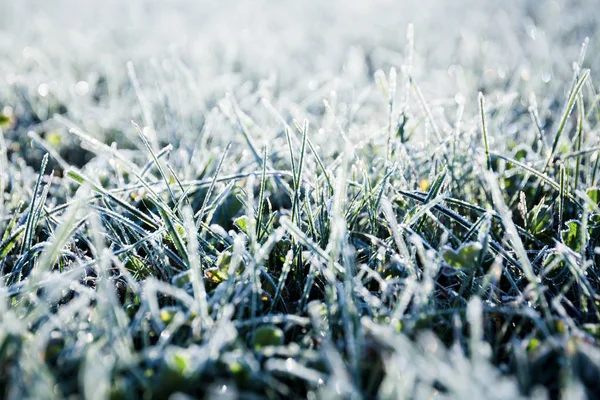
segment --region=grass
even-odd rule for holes
[[[501,2],[448,4],[431,0],[431,13],[377,1],[367,14],[359,3],[301,6],[263,2],[252,7],[231,2],[218,9],[184,2],[172,8],[148,0],[148,10],[111,3],[100,12],[63,0],[54,9],[0,4],[9,29],[26,17],[34,21],[0,44],[0,313],[0,398],[182,399],[211,397],[250,398],[595,398],[600,396],[600,223],[598,165],[600,109],[596,75],[598,37],[587,18],[596,8],[586,2],[525,2],[508,10]],[[500,16],[498,33],[486,25],[490,15]],[[64,39],[64,26],[79,34],[78,39]],[[439,42],[456,50],[452,55],[442,52]]]

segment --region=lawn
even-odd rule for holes
[[[600,10],[593,0],[437,0],[223,1],[93,0],[0,0],[0,399],[192,399],[197,398],[290,399],[557,399],[600,398],[600,90],[597,73],[600,60]]]

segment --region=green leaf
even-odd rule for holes
[[[219,255],[216,263],[220,270],[227,271],[228,268],[231,262],[232,257],[232,253],[229,251],[224,251],[219,254]]]
[[[191,270],[187,270],[185,271],[180,273],[174,276],[171,281],[172,285],[177,286],[175,287],[181,288],[185,287],[187,284],[191,282]]]
[[[180,230],[176,228],[178,224],[173,223],[170,217],[163,209],[159,209],[159,214],[163,220],[168,232],[168,236],[174,244],[177,249],[179,253],[184,259],[186,263],[189,263],[187,250],[180,235]]]
[[[150,271],[148,269],[146,265],[140,257],[133,255],[127,259],[125,264],[125,268],[130,272],[138,279],[142,279],[148,276]]]
[[[81,184],[83,183],[85,179],[78,171],[74,169],[69,169],[71,170],[67,171],[67,176],[78,183]]]
[[[160,318],[163,323],[168,324],[172,321],[174,317],[176,312],[174,310],[170,309],[164,309],[160,311]]]
[[[583,248],[585,239],[582,235],[583,235],[583,231],[581,228],[581,222],[574,220],[565,222],[567,228],[561,231],[561,236],[563,243],[576,252],[580,252]]]
[[[530,232],[534,235],[539,235],[544,233],[552,227],[553,223],[553,216],[551,207],[543,203],[545,202],[543,198],[539,204],[532,208],[529,214],[527,227],[528,225]]]
[[[227,276],[226,272],[222,271],[217,268],[206,269],[206,276],[212,283],[217,284],[218,284],[226,280],[227,280],[228,276]]]
[[[539,339],[535,338],[531,338],[528,343],[527,346],[527,351],[530,352],[534,351],[535,350],[540,347],[541,343]]]
[[[237,360],[230,363],[229,368],[230,371],[238,381],[246,381],[250,378],[251,372],[250,368],[245,361],[240,359],[239,361]]]
[[[600,201],[600,188],[596,187],[591,187],[587,189],[586,188],[586,193],[594,203],[598,204]]]
[[[282,330],[274,326],[262,326],[255,330],[254,341],[254,348],[257,350],[264,347],[269,346],[279,346],[283,344],[284,338],[284,334]]]
[[[172,355],[168,361],[169,365],[172,369],[172,370],[181,374],[184,374],[188,368],[189,359],[186,355],[181,352]]]
[[[0,259],[4,258],[17,243],[19,239],[21,234],[25,229],[24,225],[15,228],[23,203],[20,203],[14,213],[12,218],[6,228],[4,234],[0,243]]]
[[[246,216],[242,216],[234,220],[235,225],[243,231],[247,233],[248,221],[248,217]]]
[[[435,198],[439,193],[441,189],[447,174],[447,171],[444,169],[437,177],[430,189],[425,200],[425,203],[427,203]]]
[[[0,259],[4,258],[12,249],[18,242],[21,235],[25,230],[25,226],[23,225],[14,231],[3,240],[0,244]]]
[[[60,133],[56,131],[51,131],[46,134],[45,138],[48,143],[49,144],[53,147],[59,147],[62,142],[62,138]]]
[[[451,266],[457,268],[469,269],[474,268],[478,265],[481,252],[483,246],[477,242],[470,242],[463,244],[458,250],[448,249],[444,250],[442,256],[447,263]]]

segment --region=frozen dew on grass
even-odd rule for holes
[[[100,2],[22,0],[0,2],[0,398],[188,399],[195,398],[417,398],[598,398],[600,322],[598,251],[600,235],[598,38],[598,8],[592,0],[459,1],[423,0],[418,5],[389,0],[274,1],[108,0]]]

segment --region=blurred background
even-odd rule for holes
[[[378,68],[387,73],[392,66],[400,71],[407,66],[435,113],[453,115],[457,99],[465,99],[467,113],[476,111],[477,91],[492,95],[489,101],[529,103],[530,92],[540,99],[540,109],[551,109],[568,89],[581,46],[587,36],[591,40],[584,67],[597,64],[597,22],[600,12],[594,0],[513,1],[497,0],[430,0],[414,1],[370,0],[243,1],[239,0],[205,1],[179,0],[84,1],[0,0],[0,109],[15,122],[5,133],[8,141],[18,144],[30,129],[44,137],[51,130],[62,143],[62,154],[78,165],[86,161],[71,152],[61,124],[51,119],[54,114],[62,115],[109,144],[112,140],[127,146],[138,140],[130,124],[132,119],[155,130],[158,142],[195,147],[194,139],[210,117],[212,109],[227,92],[235,94],[243,109],[253,108],[260,98],[269,98],[282,114],[296,118],[323,116],[322,99],[334,94],[337,114],[343,120],[357,97],[362,100],[363,127],[360,114],[353,116],[357,129],[374,130],[379,122],[385,125],[387,113],[383,96],[364,91]],[[277,130],[277,121],[253,110],[253,119]],[[414,56],[408,55],[407,27],[414,24]],[[224,129],[213,140],[231,140]],[[36,159],[42,153],[28,152]],[[502,98],[493,98],[495,89]]]

